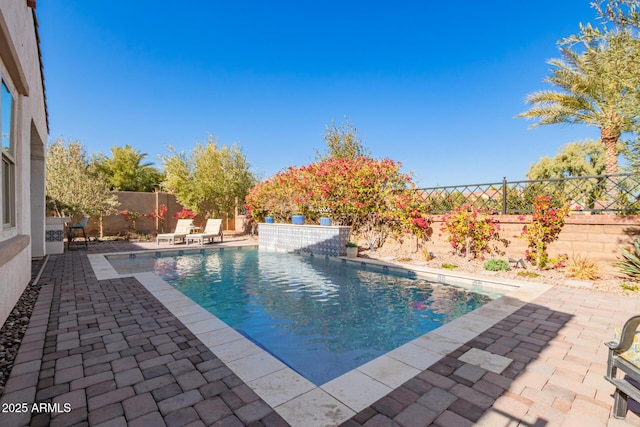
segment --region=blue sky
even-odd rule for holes
[[[342,1],[302,2],[287,1],[185,2],[140,0],[84,1],[42,1],[37,4],[50,123],[50,140],[61,138],[81,141],[90,153],[109,153],[111,146],[129,144],[148,155],[148,160],[161,167],[158,155],[166,155],[168,146],[187,151],[212,133],[220,144],[240,143],[254,171],[265,178],[291,165],[312,163],[315,149],[324,150],[324,126],[348,116],[374,157],[386,157],[402,162],[404,171],[413,171],[422,186],[451,185],[523,179],[529,165],[544,155],[552,156],[567,142],[598,137],[598,129],[581,126],[546,126],[528,130],[530,122],[513,117],[526,109],[525,95],[546,88],[547,60],[559,56],[556,41],[578,31],[578,23],[598,22],[588,0],[489,1],[433,2],[419,1]]]

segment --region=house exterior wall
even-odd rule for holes
[[[13,99],[11,138],[13,149],[13,180],[8,180],[11,196],[9,203],[13,217],[12,222],[0,226],[0,311],[0,325],[4,322],[30,280],[32,256],[44,256],[44,163],[45,143],[48,134],[46,110],[38,41],[36,34],[36,23],[34,11],[27,4],[27,0],[0,0],[0,76],[5,83]],[[3,206],[7,202],[1,198]]]

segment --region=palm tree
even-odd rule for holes
[[[550,124],[583,124],[600,128],[600,142],[605,146],[605,171],[608,176],[618,174],[617,145],[622,133],[633,130],[637,123],[640,103],[639,66],[639,42],[629,31],[608,32],[602,33],[589,26],[581,27],[581,34],[564,40],[561,44],[562,59],[550,59],[551,75],[544,80],[560,89],[535,92],[526,97],[526,102],[533,107],[517,116],[529,119],[539,119],[531,127]],[[615,181],[607,180],[607,197],[615,197]],[[575,47],[581,47],[579,53]]]

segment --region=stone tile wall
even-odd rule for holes
[[[350,231],[350,227],[340,226],[301,225],[283,224],[273,224],[261,223],[259,226],[259,248],[268,250],[288,252],[300,251],[325,256],[346,256],[346,244],[349,240]]]

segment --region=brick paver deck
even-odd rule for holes
[[[285,421],[228,368],[133,277],[100,281],[96,280],[83,248],[50,257],[40,279],[44,284],[0,403],[4,411],[0,413],[0,426],[117,426],[288,425]],[[516,426],[577,426],[640,425],[638,405],[631,403],[626,422],[610,418],[613,388],[603,379],[607,354],[603,342],[611,339],[613,329],[622,325],[627,318],[640,312],[640,299],[558,287],[551,289],[342,424],[346,426]],[[119,251],[142,249],[137,244],[91,244],[88,252]],[[49,405],[33,407],[33,403]]]

